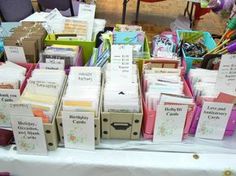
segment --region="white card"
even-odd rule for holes
[[[19,63],[27,63],[23,47],[11,46],[4,46],[5,51],[7,58],[7,60],[12,62]]]
[[[122,81],[130,83],[132,82],[132,62],[133,58],[132,47],[131,45],[112,45],[111,50],[111,76],[112,76],[111,80],[115,82],[122,80]]]
[[[63,64],[57,63],[39,63],[39,68],[41,69],[56,70],[64,70],[64,68],[65,68]]]
[[[221,140],[223,139],[227,124],[232,110],[233,104],[222,103],[214,102],[204,102],[201,113],[197,128],[196,134],[195,136],[199,138],[213,139],[217,140]]]
[[[4,103],[0,102],[0,127],[11,127],[10,118],[10,114],[7,108],[8,104],[6,103]]]
[[[6,103],[14,102],[18,101],[20,97],[20,90],[18,89],[0,89],[0,102],[8,102]]]
[[[64,66],[62,67],[65,67],[65,60],[61,59],[52,59],[46,58],[46,63],[56,64],[60,64]]]
[[[94,113],[92,112],[69,112],[63,111],[62,114],[63,129],[65,146],[67,148],[75,148],[85,150],[94,150],[95,148],[94,124]]]
[[[165,142],[180,142],[182,141],[184,128],[188,106],[186,105],[159,105],[157,108],[156,118],[155,123],[153,141],[154,143]]]
[[[216,89],[220,92],[222,92],[234,95],[235,97],[236,93],[236,64],[235,59],[236,61],[236,56],[235,54],[233,55],[224,55],[222,56],[219,71],[217,77],[216,85]]]
[[[43,155],[47,155],[47,147],[46,143],[45,136],[42,119],[29,116],[15,116],[15,117],[11,119],[12,127],[17,147],[17,149],[18,153],[23,154],[28,154]]]
[[[86,20],[88,23],[87,36],[87,40],[90,41],[92,40],[93,27],[95,14],[96,5],[94,4],[87,4],[83,3],[85,4],[80,3],[79,8],[78,14],[78,18],[82,20]]]
[[[34,116],[32,110],[32,106],[30,104],[16,103],[9,103],[7,109],[11,116],[14,118],[15,115],[20,116]]]

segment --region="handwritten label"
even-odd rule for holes
[[[157,51],[157,57],[169,59],[173,59],[174,56],[172,52],[168,51]]]
[[[71,70],[71,75],[77,75],[73,77],[69,77],[69,80],[72,80],[77,83],[76,84],[84,86],[89,86],[97,84],[100,84],[101,78],[101,72],[100,67],[72,67]]]
[[[28,84],[27,86],[30,91],[31,92],[35,94],[52,95],[53,95],[57,96],[59,91],[60,91],[60,87],[58,83],[54,82],[44,81],[40,81],[28,80]]]
[[[217,90],[220,92],[227,93],[236,96],[236,64],[235,59],[236,61],[236,55],[223,55],[222,57],[220,66],[217,78],[216,85]]]
[[[11,118],[13,132],[17,147],[17,149],[18,153],[25,154],[48,155],[47,154],[47,149],[44,131],[43,128],[43,124],[42,119],[29,116],[16,116],[13,118]]]
[[[39,68],[41,69],[56,70],[64,70],[64,68],[65,68],[63,64],[57,63],[39,63]]]
[[[93,28],[95,13],[96,5],[92,4],[86,4],[80,3],[78,13],[78,18],[82,20],[86,20],[88,23],[87,36],[87,40],[90,41],[92,40],[92,36]]]
[[[23,115],[30,116],[34,116],[32,110],[32,106],[30,104],[16,103],[10,103],[7,108],[9,113],[11,114],[11,116],[17,115],[18,116],[25,116]]]
[[[11,46],[4,46],[5,51],[7,58],[8,61],[16,62],[21,63],[27,63],[23,47]]]
[[[0,89],[0,102],[8,102],[6,103],[14,102],[18,101],[20,97],[20,90],[18,89]]]
[[[121,80],[122,80],[125,82],[132,82],[132,59],[133,61],[132,46],[130,45],[112,45],[111,50],[111,72],[112,80],[116,81]]]
[[[95,148],[94,128],[94,113],[92,112],[69,112],[63,111],[62,114],[63,129],[64,135],[65,147],[70,148],[74,148],[86,150],[94,150]]]
[[[54,59],[46,58],[46,63],[56,64],[60,64],[64,66],[65,66],[65,60],[61,59]]]
[[[153,141],[154,143],[165,142],[180,142],[182,141],[184,128],[188,107],[188,105],[159,105],[157,108],[156,119],[155,124]]]
[[[210,102],[204,102],[201,113],[197,129],[196,133],[196,137],[201,138],[211,139],[222,140],[224,135],[227,124],[228,121],[232,110],[233,104],[222,103]]]

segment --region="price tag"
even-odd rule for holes
[[[121,81],[131,83],[132,81],[132,59],[133,61],[132,46],[130,45],[112,45],[111,50],[111,72],[112,80],[116,81],[114,82]]]
[[[31,116],[16,116],[13,118],[11,118],[12,127],[17,147],[17,152],[21,154],[28,154],[43,155],[47,155],[47,148],[44,131],[42,119],[33,117]]]
[[[227,93],[236,96],[236,55],[223,55],[221,59],[220,67],[219,70],[216,83],[216,89],[220,92]]]
[[[11,46],[4,46],[5,51],[7,58],[8,61],[11,61],[17,63],[27,63],[23,47]]]
[[[211,139],[222,140],[225,132],[226,126],[227,124],[232,110],[233,104],[222,103],[212,102],[204,102],[201,113],[197,129],[196,133],[196,137],[201,138]]]
[[[184,126],[185,124],[188,107],[188,105],[158,105],[157,109],[156,118],[155,124],[153,141],[154,143],[165,142],[181,142],[183,137]]]
[[[65,147],[70,148],[74,148],[86,150],[93,150],[95,149],[95,145],[94,126],[94,113],[92,112],[67,112],[63,111],[62,114],[63,129],[64,135]]]

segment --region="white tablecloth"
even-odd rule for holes
[[[49,152],[49,156],[30,156],[17,154],[13,148],[9,149],[0,148],[0,171],[8,171],[15,176],[223,176],[232,173],[228,176],[232,176],[236,174],[236,154],[199,154],[199,159],[194,159],[192,153],[180,153],[158,152],[132,151],[103,150],[89,151],[85,151],[59,148],[57,151]]]

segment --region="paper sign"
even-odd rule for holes
[[[93,150],[95,149],[95,145],[94,126],[94,113],[92,112],[69,112],[64,111],[63,113],[62,111],[62,117],[63,127],[65,146],[67,148],[74,148],[86,150]]]
[[[0,89],[0,102],[8,102],[6,103],[14,102],[18,101],[20,97],[20,90],[18,89]]]
[[[87,4],[83,3],[85,4],[80,3],[79,8],[78,14],[78,18],[82,20],[86,20],[88,23],[87,36],[87,40],[90,41],[92,40],[93,27],[95,14],[96,5],[94,4]]]
[[[100,84],[101,78],[101,72],[100,67],[71,67],[71,73],[75,73],[73,74],[77,76],[75,77],[69,77],[69,80],[73,79],[76,84],[83,86],[90,86],[96,84]]]
[[[196,133],[196,137],[201,138],[211,139],[222,140],[224,135],[229,118],[232,110],[233,104],[222,103],[210,102],[204,102],[201,113]]]
[[[20,63],[27,63],[23,47],[11,46],[4,46],[5,51],[7,58],[8,61]]]
[[[56,64],[60,64],[64,66],[62,67],[65,67],[65,60],[61,59],[54,59],[46,58],[46,63]]]
[[[34,116],[32,110],[32,106],[30,104],[16,103],[9,103],[7,108],[9,113],[12,115],[10,116],[16,116],[14,115],[21,116]]]
[[[132,53],[132,46],[130,45],[112,45],[111,50],[111,72],[112,80],[116,81],[120,81],[121,80],[125,82],[132,82],[132,62],[133,58]]]
[[[29,116],[14,116],[14,118],[11,118],[12,127],[17,147],[17,149],[18,153],[25,154],[48,155],[47,154],[47,148],[44,131],[42,119]]]
[[[4,103],[0,102],[0,127],[11,127],[10,118],[10,114],[7,108],[7,103]]]
[[[164,51],[157,51],[157,57],[166,58],[172,59],[174,56],[172,52]]]
[[[156,119],[155,124],[153,141],[154,143],[163,142],[180,142],[182,141],[184,128],[188,106],[189,105],[159,105],[157,108]]]
[[[63,64],[57,63],[39,63],[39,68],[41,69],[56,70],[64,70],[64,68],[65,68]]]
[[[216,89],[220,92],[227,93],[236,96],[236,59],[236,55],[223,55],[221,59],[220,67],[219,70],[216,83]]]

